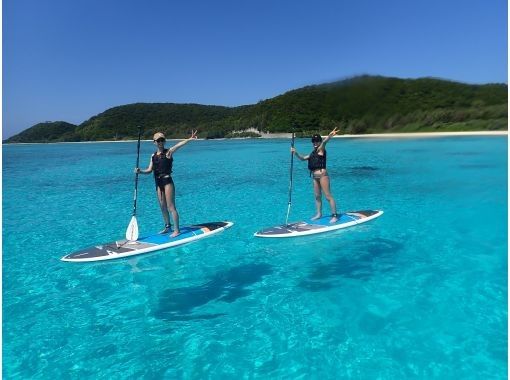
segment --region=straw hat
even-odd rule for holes
[[[154,134],[153,139],[155,141],[156,141],[161,138],[162,138],[166,140],[166,138],[164,134],[160,132],[158,132]]]

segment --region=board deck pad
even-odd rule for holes
[[[181,245],[221,232],[233,225],[233,222],[211,222],[182,227],[180,229],[180,234],[174,238],[170,237],[171,232],[163,234],[159,233],[142,237],[135,241],[130,241],[123,239],[107,243],[94,246],[71,253],[61,258],[62,261],[77,262],[84,262],[109,260],[132,256],[164,249]]]
[[[359,211],[351,211],[340,214],[338,220],[334,223],[330,223],[331,216],[325,216],[316,220],[308,220],[290,223],[286,225],[285,224],[264,229],[255,233],[254,236],[258,237],[273,238],[283,238],[303,236],[332,231],[360,224],[376,218],[382,215],[384,211],[376,210],[363,210]]]

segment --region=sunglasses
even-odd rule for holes
[[[165,139],[163,138],[159,138],[155,141],[158,143],[161,142],[165,142]]]

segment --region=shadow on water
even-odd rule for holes
[[[117,175],[104,178],[81,178],[80,180],[73,183],[73,190],[79,189],[104,188],[108,188],[128,186],[132,184],[132,178],[124,175],[121,176]],[[69,183],[62,181],[59,177],[58,179],[45,179],[43,183],[43,181],[38,181],[37,187],[54,189],[55,188],[69,188]]]
[[[356,166],[354,167],[346,168],[342,175],[359,176],[364,176],[376,174],[379,170],[379,168],[371,166]]]
[[[337,258],[332,262],[325,264],[321,263],[313,268],[307,279],[300,282],[299,286],[309,291],[314,292],[324,291],[334,287],[333,280],[341,278],[347,278],[359,280],[365,280],[370,278],[376,273],[386,272],[393,269],[393,264],[390,262],[385,263],[385,260],[391,258],[395,254],[403,249],[403,244],[389,239],[376,238],[368,241],[364,241],[354,245],[349,251],[339,252],[341,256]],[[355,250],[356,254],[350,254]]]
[[[475,163],[473,164],[466,164],[460,165],[460,168],[465,169],[485,169],[494,168],[494,165],[479,163]]]
[[[462,151],[460,152],[452,152],[446,153],[447,155],[460,156],[475,156],[484,154],[482,152],[472,151]]]
[[[431,152],[431,150],[423,148],[410,148],[406,149],[399,149],[398,152],[405,153],[418,153]]]
[[[251,292],[248,287],[260,281],[263,277],[272,273],[272,267],[268,264],[263,263],[259,264],[249,264],[240,266],[224,271],[218,273],[209,281],[202,285],[196,286],[164,290],[159,299],[159,304],[154,316],[160,319],[178,321],[205,319],[212,319],[225,314],[212,314],[192,315],[194,309],[214,301],[218,301],[231,303],[240,298],[248,296]]]

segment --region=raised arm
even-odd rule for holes
[[[338,133],[336,126],[324,139],[321,144],[318,148],[318,150],[322,150],[326,147],[325,146],[330,139]]]
[[[152,156],[154,155],[151,155],[151,157],[149,165],[146,169],[135,168],[135,173],[144,174],[149,174],[153,171],[153,167]]]
[[[196,139],[197,139],[197,130],[193,131],[190,137],[176,144],[172,147],[168,149],[167,157],[168,157],[172,154],[190,141]]]

